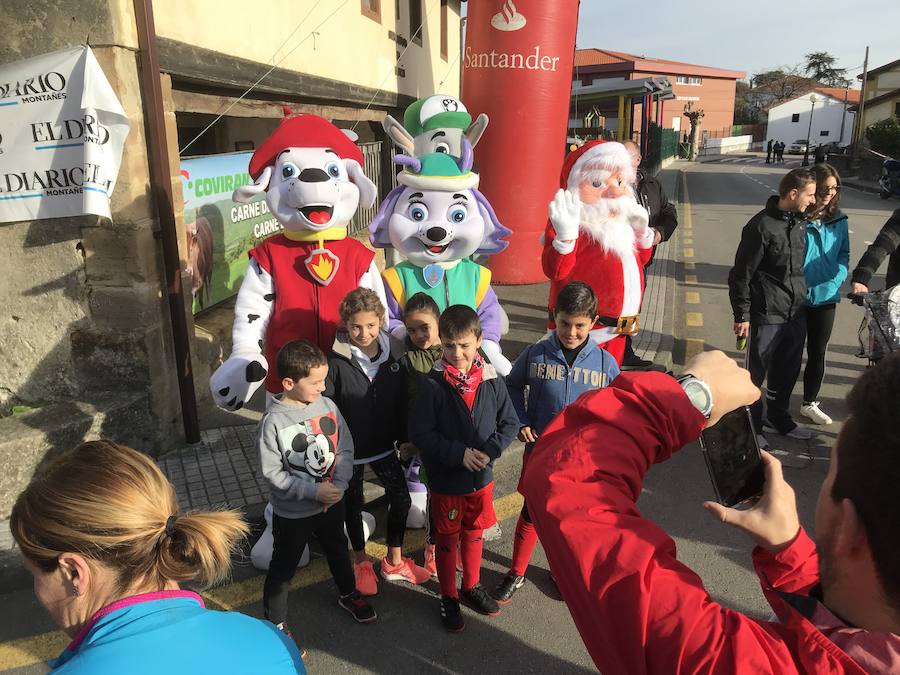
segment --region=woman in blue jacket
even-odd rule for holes
[[[803,379],[804,391],[800,414],[816,424],[830,425],[833,421],[820,407],[818,396],[824,376],[826,350],[833,329],[836,305],[840,300],[840,287],[848,275],[849,255],[848,218],[839,208],[840,192],[840,179],[836,170],[826,162],[813,166],[817,182],[817,199],[807,212],[806,249],[804,264],[804,274],[807,284],[807,362]]]
[[[274,675],[306,673],[298,648],[290,638],[270,623],[237,613],[207,610],[200,595],[180,588],[178,584],[192,580],[204,586],[223,579],[230,571],[230,555],[249,529],[236,511],[180,513],[173,487],[150,458],[127,447],[103,440],[84,443],[65,453],[35,477],[15,501],[9,526],[34,582],[35,595],[53,619],[71,638],[70,644],[51,664],[54,673],[70,675],[117,673],[133,675],[211,673],[233,675],[255,673]]]

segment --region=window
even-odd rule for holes
[[[800,114],[798,113],[792,115],[791,123],[797,123],[799,122]]]
[[[702,85],[702,78],[700,77],[690,77],[689,83],[692,85]]]
[[[679,84],[684,84],[682,85],[688,84],[688,77],[684,76],[677,76],[676,79],[676,83]]]
[[[361,0],[361,13],[365,16],[381,24],[381,0]]]
[[[422,45],[423,30],[422,23],[422,0],[409,0],[409,31],[410,39],[418,45]]]
[[[678,75],[680,76],[676,76],[676,84],[687,85],[693,85],[697,86],[702,84],[702,78],[694,76],[682,76]]]
[[[824,130],[820,131],[820,137],[825,137],[829,136],[829,130]]]
[[[446,61],[448,58],[448,0],[441,0],[440,7],[440,54],[442,59]]]

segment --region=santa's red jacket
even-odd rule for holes
[[[815,546],[802,529],[786,549],[775,555],[757,547],[752,556],[765,593],[780,622],[759,621],[713,602],[696,573],[677,561],[675,543],[655,524],[641,517],[636,505],[646,471],[698,437],[705,422],[674,379],[661,373],[623,373],[608,388],[585,394],[552,422],[534,448],[524,472],[521,487],[556,580],[593,661],[604,675],[655,673],[689,673],[756,674],[900,672],[900,635],[873,633],[846,625],[815,598],[818,570]]]

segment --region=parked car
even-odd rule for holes
[[[802,154],[806,153],[807,149],[807,145],[808,141],[805,139],[799,139],[790,144],[786,150],[787,154]],[[809,148],[812,149],[812,146]]]

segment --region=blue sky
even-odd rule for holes
[[[820,0],[802,3],[788,0],[756,0],[744,3],[688,0],[673,2],[666,0],[645,0],[641,2],[611,2],[607,0],[581,0],[577,44],[579,48],[595,47],[742,71],[751,73],[804,62],[804,54],[814,51],[827,51],[836,57],[840,67],[846,67],[851,78],[861,74],[866,45],[870,46],[869,67],[873,68],[900,58],[900,0],[859,0],[847,3],[836,0]]]

